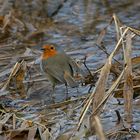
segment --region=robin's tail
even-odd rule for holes
[[[64,76],[64,78],[69,86],[73,88],[76,87],[78,87],[78,84],[73,78],[67,71],[65,71]]]

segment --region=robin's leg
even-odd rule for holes
[[[52,88],[51,99],[54,103],[55,101],[55,82],[52,86]]]
[[[68,98],[68,88],[67,83],[65,83],[66,91],[66,101]]]
[[[80,97],[79,94],[80,96],[79,92],[80,94],[78,87],[76,87],[77,95],[76,95],[79,99]]]

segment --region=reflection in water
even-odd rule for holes
[[[85,1],[85,0],[84,1],[84,11],[85,9],[84,14],[85,12],[84,17],[83,31],[85,35],[91,33],[93,33],[94,34],[96,30],[95,29],[96,25],[98,24],[99,12],[99,8],[94,5],[92,1],[92,0]]]

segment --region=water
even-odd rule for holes
[[[11,34],[9,38],[0,45],[0,59],[1,63],[0,68],[0,78],[1,82],[7,79],[9,71],[17,61],[18,57],[26,57],[28,64],[32,62],[37,60],[40,56],[41,52],[40,51],[41,44],[46,43],[55,43],[73,58],[81,60],[87,55],[88,57],[86,62],[89,69],[93,72],[102,66],[105,62],[108,56],[96,45],[96,41],[101,30],[108,25],[111,19],[112,14],[115,13],[125,25],[140,29],[140,13],[140,0],[125,0],[121,1],[115,0],[110,1],[106,0],[99,1],[97,0],[67,0],[60,9],[57,14],[52,17],[52,19],[47,18],[46,9],[46,4],[43,4],[43,2],[36,0],[32,2],[28,2],[21,0],[25,4],[21,6],[17,0],[15,3],[15,17],[19,18],[26,25],[27,29],[23,31],[21,25],[19,26],[13,24],[13,28],[9,31],[16,34]],[[27,92],[29,101],[37,102],[38,104],[42,104],[49,105],[50,101],[51,85],[49,81],[41,80],[33,83],[29,88]],[[114,48],[116,44],[116,33],[114,23],[108,27],[108,31],[103,40],[105,47],[108,53],[111,53]],[[78,90],[69,88],[69,97],[75,97],[84,95],[88,93],[89,86],[80,86]],[[64,84],[56,87],[55,102],[61,102],[65,100],[65,94],[66,90]],[[37,38],[33,38],[30,40],[37,45],[29,45],[29,40],[25,41],[23,38],[28,36],[30,32],[40,30],[44,32],[43,37]],[[113,121],[117,119],[112,108],[109,117],[103,119],[103,123],[105,128],[110,128],[114,125]],[[31,71],[31,80],[35,80],[38,78],[44,78],[41,74],[40,69],[37,63]],[[133,43],[133,52],[132,56],[136,56],[140,55],[139,46],[140,42],[140,38],[135,37]],[[58,119],[63,117],[62,116],[57,118],[62,126],[63,130],[67,128],[71,128],[73,125],[65,125],[68,120],[67,116],[65,113],[63,121]],[[134,120],[138,122],[137,116],[140,113],[139,110],[135,110],[134,116]],[[58,126],[58,121],[55,128],[53,126],[55,133]],[[119,106],[118,109],[122,112],[123,108]],[[24,53],[28,47],[29,52]],[[140,129],[138,123],[135,125]],[[27,87],[28,83],[25,82],[25,86]],[[110,121],[110,124],[106,123],[106,122]],[[113,109],[115,107],[111,104]],[[29,59],[27,59],[28,54]],[[79,110],[76,110],[77,113]]]

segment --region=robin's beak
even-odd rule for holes
[[[43,51],[45,51],[45,49],[43,48],[40,49]]]

